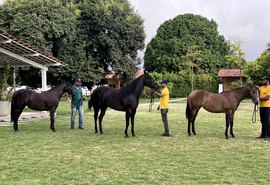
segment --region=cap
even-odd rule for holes
[[[81,79],[79,78],[75,78],[75,80],[74,81],[78,83],[81,83]]]
[[[167,81],[165,80],[163,80],[159,83],[162,84],[167,84]]]
[[[265,80],[270,81],[270,77],[267,76],[262,79]]]

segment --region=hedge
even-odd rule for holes
[[[188,95],[191,91],[191,75],[189,74],[185,74],[165,73],[163,74],[154,72],[149,74],[157,81],[158,82],[159,82],[164,79],[168,81],[168,86],[170,93],[170,97],[174,98],[177,97],[187,97]],[[213,77],[207,74],[201,74],[199,75],[195,75],[193,76],[194,82],[194,90],[199,89],[203,89],[208,91],[217,93],[218,91],[218,86],[219,80],[217,77]],[[144,92],[142,93],[142,97],[149,98],[151,95],[151,91],[149,88],[145,88]]]

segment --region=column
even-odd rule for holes
[[[47,90],[47,72],[48,68],[44,66],[44,67],[45,68],[41,69],[42,77],[42,90],[43,92]]]

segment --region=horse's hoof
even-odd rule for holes
[[[196,135],[196,132],[193,132],[193,135]]]
[[[228,135],[227,137],[226,135],[226,139],[229,139]]]
[[[235,138],[235,136],[233,135],[230,137]]]
[[[135,134],[132,134],[132,137],[135,137]]]
[[[125,135],[125,138],[129,138],[129,136],[127,135]]]
[[[98,134],[98,131],[95,131],[95,134]]]
[[[188,133],[188,136],[191,136],[191,133]]]
[[[103,135],[103,132],[100,132],[100,135]]]

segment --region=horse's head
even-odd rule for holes
[[[258,104],[258,89],[256,85],[251,85],[249,88],[249,93],[251,97],[253,102],[256,104]]]
[[[72,86],[71,82],[66,82],[66,86],[64,88],[64,92],[65,92],[73,96],[74,94],[72,90]]]
[[[148,86],[148,87],[153,89],[157,91],[159,88],[158,84],[157,84],[153,78],[145,71],[144,72],[144,85]]]

